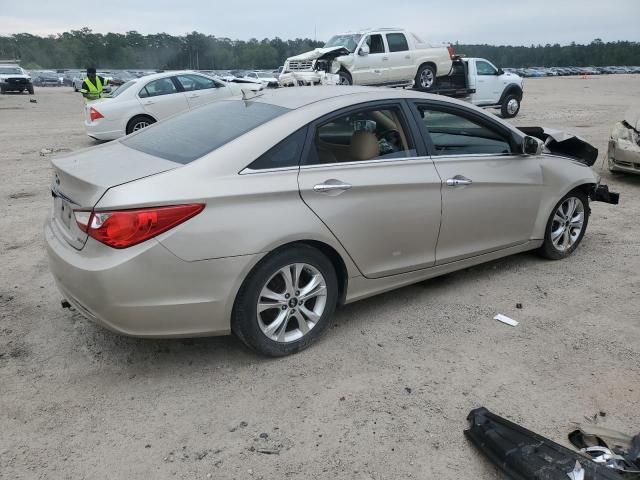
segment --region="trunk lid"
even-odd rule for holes
[[[118,141],[98,147],[88,149],[52,159],[54,173],[51,186],[53,201],[52,223],[65,240],[76,249],[81,249],[86,241],[88,235],[77,226],[73,211],[78,210],[92,210],[99,200],[109,188],[179,167],[181,164],[153,156],[127,147]]]

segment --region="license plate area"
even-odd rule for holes
[[[70,203],[63,199],[60,199],[59,217],[64,226],[70,231],[71,226],[71,222],[73,214],[73,211]]]

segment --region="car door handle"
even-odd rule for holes
[[[198,94],[194,94],[196,93],[192,94],[191,93],[190,98],[195,98],[201,96]]]
[[[446,182],[447,186],[454,187],[460,186],[471,185],[473,182],[469,179],[461,175],[456,175],[455,177],[447,179]]]
[[[388,59],[388,57],[382,57],[383,62],[384,61],[387,61]]]
[[[325,193],[335,191],[344,191],[352,188],[351,184],[335,180],[328,180],[324,183],[315,185],[313,188],[314,191],[320,193]]]
[[[407,59],[411,59],[411,56],[409,55],[407,55],[403,58]]]
[[[143,103],[145,105],[151,105],[155,103],[155,102],[151,100],[148,100]]]

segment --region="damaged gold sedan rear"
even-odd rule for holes
[[[622,121],[615,124],[612,130],[609,141],[608,150],[608,166],[610,171],[615,172],[624,172],[640,174],[640,107],[636,107],[629,110]]]

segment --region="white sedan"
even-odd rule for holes
[[[90,137],[100,140],[112,140],[134,132],[158,121],[216,100],[242,94],[242,89],[262,89],[261,85],[240,84],[218,80],[192,71],[175,71],[150,75],[128,81],[115,90],[110,96],[95,102],[88,103],[85,107],[85,128]]]

